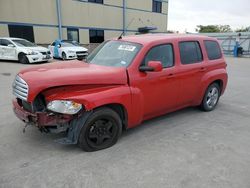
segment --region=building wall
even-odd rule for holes
[[[13,22],[25,23],[42,24],[57,25],[56,0],[0,0],[0,21]]]
[[[81,44],[89,44],[89,29],[104,30],[105,35],[104,38],[107,39],[119,36],[123,30],[123,0],[103,0],[103,4],[91,3],[81,0],[61,0],[62,38],[67,40],[67,28],[74,28],[79,29],[79,39]],[[57,7],[56,0],[0,0],[0,36],[9,36],[8,24],[33,26],[33,30],[36,43],[43,44],[48,44],[59,37],[58,26]],[[163,0],[162,5],[162,13],[152,13],[152,0],[126,0],[126,7],[125,26],[127,27],[130,22],[131,23],[127,30],[126,34],[132,34],[137,32],[138,27],[153,26],[158,28],[156,32],[167,32],[167,27],[168,5],[167,0]]]
[[[8,27],[7,25],[0,25],[0,36],[4,36],[8,37],[9,36]]]
[[[34,26],[33,29],[34,30],[35,42],[39,44],[49,44],[53,41],[58,38],[58,29],[55,27],[40,27]]]

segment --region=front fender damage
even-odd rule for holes
[[[69,126],[68,133],[67,131],[67,136],[63,138],[55,140],[55,142],[65,145],[77,144],[78,142],[78,140],[81,130],[88,118],[93,112],[94,111],[85,111],[80,117],[76,118],[71,121],[70,120]]]

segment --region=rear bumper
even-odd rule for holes
[[[25,123],[32,124],[38,127],[40,127],[59,126],[67,123],[74,118],[73,117],[72,115],[59,114],[56,114],[44,112],[40,112],[32,113],[27,111],[23,109],[23,107],[19,105],[16,99],[15,98],[12,102],[13,106],[13,110],[16,116]]]

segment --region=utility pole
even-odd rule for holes
[[[62,37],[62,26],[61,11],[61,0],[56,0],[57,14],[58,22],[58,26],[59,38],[61,41]]]
[[[126,34],[126,0],[123,0],[123,32],[125,36]]]

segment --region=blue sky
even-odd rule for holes
[[[243,26],[250,26],[250,0],[239,0],[235,1],[225,0],[208,0],[204,1],[200,0],[169,0],[169,19],[168,30],[173,30],[182,32],[186,31],[193,32],[195,31],[196,25],[206,25],[213,24],[230,25],[233,29],[240,28]]]

